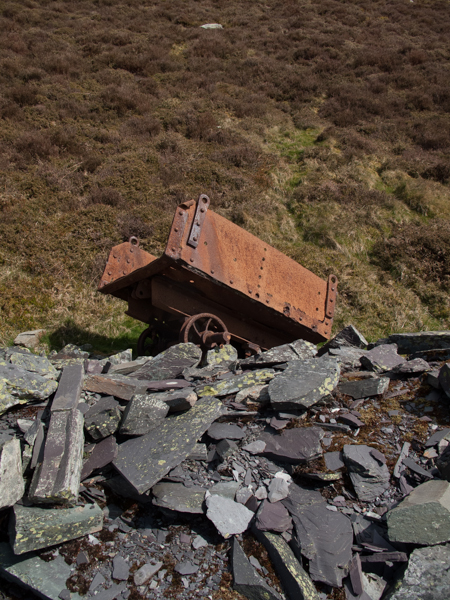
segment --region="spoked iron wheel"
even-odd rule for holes
[[[186,343],[190,342],[200,346],[206,349],[211,349],[218,345],[229,344],[231,337],[223,321],[214,315],[209,313],[202,313],[186,319],[181,329],[180,336],[180,341]]]

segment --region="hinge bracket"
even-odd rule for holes
[[[326,301],[325,314],[326,318],[333,319],[334,315],[337,293],[337,287],[338,281],[336,275],[331,275],[328,277],[327,288],[327,296]]]
[[[201,194],[198,199],[196,211],[187,243],[190,247],[197,248],[201,232],[201,228],[206,217],[207,210],[210,204],[210,200],[208,196],[204,194]]]

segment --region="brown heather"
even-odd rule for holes
[[[175,205],[202,192],[210,194],[213,209],[275,246],[321,276],[334,272],[341,282],[335,329],[353,321],[371,340],[392,331],[450,328],[450,225],[450,58],[448,40],[450,17],[447,0],[414,1],[324,0],[248,2],[114,0],[0,1],[0,344],[6,344],[21,330],[46,326],[51,346],[66,341],[90,341],[107,350],[134,342],[143,325],[123,316],[124,304],[96,293],[96,285],[110,247],[136,234],[144,248],[155,255],[163,250]],[[200,24],[221,22],[223,30],[202,30]]]

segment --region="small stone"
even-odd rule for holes
[[[163,565],[162,561],[154,564],[150,563],[145,564],[134,573],[134,582],[136,586],[140,586],[145,584],[160,570]]]
[[[196,550],[202,547],[204,547],[208,546],[208,542],[200,535],[197,535],[194,539],[192,543],[192,547]]]
[[[287,430],[283,430],[281,434],[277,435],[273,435],[269,433],[263,433],[259,441],[265,442],[265,449],[260,453],[272,459],[293,464],[302,463],[312,460],[321,456],[322,452],[320,441],[324,434],[322,429],[315,427],[295,428]]]
[[[317,347],[313,344],[304,340],[296,340],[294,342],[275,347],[240,361],[240,365],[246,367],[257,365],[267,367],[273,366],[277,364],[284,363],[295,360],[302,360],[306,358],[313,358],[317,353]]]
[[[127,405],[123,414],[120,429],[120,434],[133,436],[144,435],[157,427],[169,412],[169,406],[164,402],[158,398],[158,394],[151,394],[149,395],[135,394]]]
[[[342,451],[335,451],[333,452],[327,452],[323,455],[324,457],[326,468],[331,471],[336,471],[344,467],[345,465],[342,459]]]
[[[393,369],[406,362],[397,352],[397,344],[383,344],[378,346],[377,346],[371,350],[361,358],[361,363],[364,367],[377,373],[382,373]]]
[[[70,600],[71,598],[71,594],[69,590],[67,589],[63,589],[58,596],[59,599],[62,600]]]
[[[103,576],[100,572],[97,572],[94,577],[89,587],[89,591],[91,592],[98,588],[101,585],[106,582],[105,578]]]
[[[85,428],[94,440],[99,440],[115,433],[118,428],[122,416],[119,408],[119,403],[111,396],[101,399],[88,410],[84,415],[85,423]]]
[[[121,581],[126,581],[129,576],[129,565],[122,556],[116,555],[113,560],[113,569],[112,578]]]
[[[426,361],[421,358],[415,358],[397,366],[392,369],[393,373],[404,375],[413,375],[420,374],[425,372],[430,371],[431,367]]]
[[[277,502],[287,497],[289,493],[289,487],[290,483],[283,478],[275,477],[271,482],[269,486],[268,493],[268,498],[269,502]]]
[[[251,371],[222,380],[219,380],[211,384],[203,384],[194,389],[199,397],[211,395],[217,397],[221,397],[239,392],[246,388],[251,388],[259,384],[267,383],[269,381],[274,377],[275,373],[274,369],[263,369],[261,370]]]
[[[351,397],[356,400],[361,398],[365,398],[383,394],[388,388],[390,379],[386,377],[376,378],[355,381],[350,381],[340,384],[338,388],[340,392]]]
[[[223,29],[223,26],[220,24],[215,23],[211,23],[200,26],[200,28],[205,29]]]
[[[338,348],[367,348],[368,343],[364,336],[351,324],[343,329],[330,340],[320,348],[318,353],[320,357],[331,349]]]
[[[255,526],[262,531],[272,531],[281,533],[292,528],[292,520],[285,506],[280,502],[271,503],[265,499],[261,504],[256,514]]]
[[[25,483],[22,474],[22,461],[20,441],[16,437],[0,443],[0,509],[6,508],[14,505],[17,501],[21,499],[25,490]]]
[[[174,568],[175,571],[181,575],[190,575],[195,574],[199,570],[199,566],[192,563],[192,562],[188,561],[184,561],[182,562],[177,564]]]
[[[194,514],[203,514],[203,505],[206,489],[199,486],[185,487],[182,483],[166,482],[161,482],[152,487],[153,501],[154,505],[174,510],[178,512]]]
[[[442,389],[448,398],[450,395],[450,363],[446,363],[440,369],[438,378],[439,384]]]
[[[359,499],[365,501],[373,501],[383,493],[389,486],[390,475],[385,463],[385,457],[379,453],[384,459],[372,452],[373,448],[365,445],[345,445],[343,449],[343,459],[348,469],[351,480]]]
[[[95,446],[92,452],[83,465],[81,472],[80,480],[82,481],[88,477],[92,472],[109,464],[114,460],[118,452],[118,446],[114,436],[109,436],[97,444]]]
[[[229,439],[230,440],[239,440],[245,437],[245,430],[237,425],[230,423],[213,423],[207,431],[208,436],[215,440]]]
[[[20,333],[14,340],[14,344],[17,346],[22,346],[28,348],[33,349],[38,346],[41,338],[45,333],[45,329],[39,329]]]
[[[229,482],[220,482],[212,486],[209,490],[211,495],[217,495],[228,498],[234,500],[237,492],[240,486],[238,482],[231,481]]]
[[[253,512],[241,504],[227,498],[215,495],[206,498],[207,510],[207,516],[213,523],[224,538],[228,538],[232,535],[243,533],[247,529],[250,522],[253,517]]]

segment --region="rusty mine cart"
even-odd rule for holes
[[[337,279],[333,274],[325,281],[261,240],[209,209],[210,199],[202,193],[197,201],[189,201],[177,206],[166,247],[162,256],[157,258],[141,249],[135,237],[111,250],[98,290],[129,302],[126,314],[150,325],[139,337],[138,355],[164,350],[167,342],[181,341],[199,343],[204,349],[231,342],[242,348],[247,355],[301,338],[316,344],[330,338],[337,292]]]

